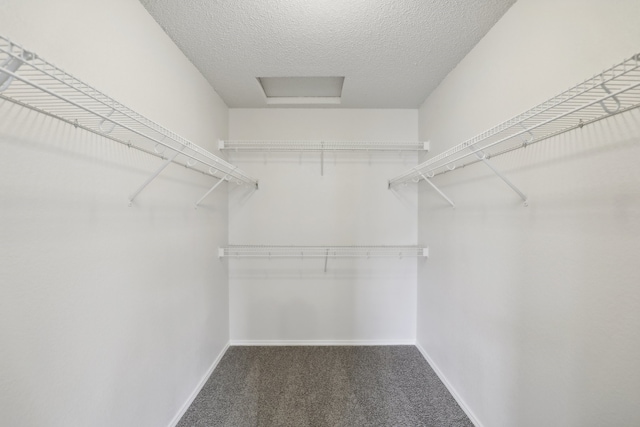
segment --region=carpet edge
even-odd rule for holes
[[[475,427],[484,427],[483,425],[471,409],[462,398],[451,384],[435,362],[431,358],[424,348],[416,340],[415,346],[448,390],[460,407],[463,410]]]
[[[379,346],[414,345],[417,343],[413,340],[357,340],[230,340],[230,346]]]
[[[227,351],[231,344],[231,341],[228,341],[206,372],[191,394],[189,396],[185,402],[180,408],[168,425],[168,427],[176,427],[179,422],[191,405],[206,383],[212,374],[222,358]]]

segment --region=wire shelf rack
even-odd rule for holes
[[[389,188],[400,184],[425,180],[433,186],[430,179],[438,175],[501,155],[509,152],[584,126],[613,115],[622,113],[640,106],[640,53],[630,58],[538,105],[488,130],[441,153],[389,180]],[[526,204],[526,198],[502,176],[499,176],[524,198]]]
[[[123,144],[163,159],[169,162],[173,162],[208,175],[212,175],[222,180],[251,185],[257,187],[258,181],[233,165],[203,148],[137,113],[33,53],[0,35],[0,98],[14,103]]]
[[[257,245],[231,245],[227,247],[219,248],[219,257],[280,258],[347,258],[362,257],[366,258],[381,257],[410,258],[408,257],[428,257],[428,248],[413,246],[279,246]]]
[[[331,141],[309,140],[228,140],[226,141],[219,141],[219,149],[224,150],[240,152],[285,152],[289,151],[298,152],[345,151],[427,151],[429,146],[428,142],[394,141]]]

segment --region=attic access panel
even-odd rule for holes
[[[340,104],[345,76],[335,76],[333,77],[258,77],[257,79],[261,86],[266,97],[267,104]]]

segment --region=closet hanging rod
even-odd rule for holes
[[[0,35],[0,98],[42,113],[65,122],[143,151],[156,154],[164,159],[169,158],[171,152],[180,152],[180,156],[188,159],[185,163],[174,161],[191,169],[241,184],[248,184],[257,187],[257,180],[201,147],[161,126],[111,98],[15,43]]]
[[[428,257],[429,253],[429,248],[413,246],[294,246],[244,245],[230,245],[226,247],[219,248],[219,257],[250,258],[343,258],[363,257],[365,258],[380,257],[393,257],[397,258],[422,257]]]
[[[309,151],[313,152],[324,151],[429,151],[429,141],[420,142],[412,141],[353,141],[311,140],[220,140],[218,148],[222,150],[241,152],[302,152]]]
[[[615,115],[640,107],[640,53],[630,58],[538,105],[486,131],[431,158],[417,166],[389,180],[388,187],[410,182],[417,182],[429,178],[518,149]]]

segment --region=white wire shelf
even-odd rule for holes
[[[573,130],[614,115],[622,113],[640,106],[640,53],[630,58],[538,105],[533,108],[435,156],[415,167],[389,180],[389,188],[400,184],[425,180],[435,188],[430,178],[481,161],[490,167],[526,201],[526,197],[488,163],[489,159],[514,150],[519,149],[554,136]],[[454,204],[447,198],[448,203]],[[436,188],[441,195],[446,197]]]
[[[219,257],[250,258],[347,258],[362,257],[366,258],[381,257],[410,258],[408,257],[428,257],[428,248],[413,246],[279,246],[257,245],[229,245],[231,246],[219,248]]]
[[[257,187],[258,181],[226,161],[192,142],[174,133],[123,105],[101,92],[6,38],[0,35],[0,98],[30,109],[136,149],[166,160],[167,164],[173,162],[202,173],[214,176],[221,180],[251,185]]]
[[[429,142],[393,141],[331,141],[309,140],[229,140],[225,141],[221,140],[219,143],[219,149],[223,150],[239,152],[286,152],[290,151],[297,152],[346,151],[427,151],[429,148]]]

